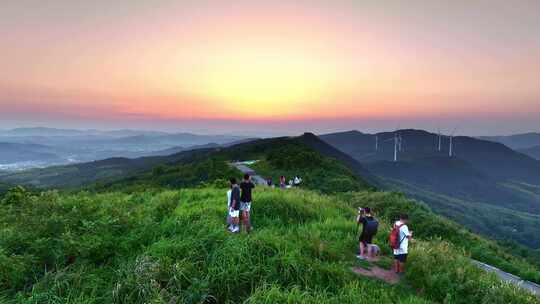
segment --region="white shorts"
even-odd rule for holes
[[[239,217],[239,210],[235,210],[231,208],[229,211],[229,214],[231,218],[235,218]]]
[[[251,206],[251,202],[241,202],[241,205],[240,210],[250,212]]]

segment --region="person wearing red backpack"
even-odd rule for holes
[[[403,274],[405,270],[405,264],[407,260],[408,250],[408,243],[411,238],[412,240],[412,231],[410,231],[407,225],[408,221],[408,214],[400,214],[400,220],[395,223],[392,231],[390,235],[390,244],[393,250],[394,258],[394,271],[398,274]]]

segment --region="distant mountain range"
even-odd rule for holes
[[[21,128],[9,130],[0,130],[0,170],[9,171],[39,167],[91,161],[114,157],[121,157],[134,158],[146,156],[166,155],[176,153],[194,147],[209,145],[223,145],[249,139],[241,136],[219,135],[199,135],[188,133],[171,133],[151,131],[127,130],[104,131],[96,130],[80,130],[45,128],[39,127],[37,128]]]
[[[518,151],[529,156],[538,160],[540,160],[540,145],[536,146],[535,146],[528,148],[520,149],[516,151]]]
[[[457,136],[453,139],[453,158],[465,161],[474,169],[496,180],[510,180],[514,179],[534,183],[540,183],[540,162],[527,156],[517,152],[499,143],[463,136]],[[367,134],[356,131],[320,135],[320,138],[361,162],[370,163],[381,161],[392,161],[394,156],[394,132],[385,132],[374,134]],[[399,162],[409,162],[426,161],[430,163],[439,162],[448,163],[450,138],[446,136],[441,137],[441,150],[438,149],[438,135],[420,130],[407,129],[397,131],[401,140],[401,150],[397,154]],[[376,150],[376,141],[378,141],[378,149]]]
[[[0,130],[0,136],[15,136],[36,137],[45,136],[43,137],[66,136],[93,136],[116,137],[125,137],[141,135],[155,136],[168,135],[168,133],[156,131],[136,130],[125,129],[108,131],[91,129],[86,130],[64,129],[41,127],[31,127],[29,128],[18,128],[7,130]]]
[[[477,138],[497,142],[504,144],[509,147],[516,150],[530,148],[536,146],[540,146],[540,133],[531,132],[531,133],[518,134],[505,136],[481,136]]]
[[[383,188],[399,190],[424,201],[441,213],[486,234],[493,235],[499,217],[514,223],[514,228],[498,233],[507,237],[515,234],[516,239],[525,240],[527,234],[532,236],[533,226],[540,218],[540,161],[516,151],[500,143],[464,136],[453,137],[453,157],[449,156],[450,137],[442,137],[440,151],[438,135],[424,131],[407,129],[394,132],[385,132],[374,134],[369,134],[353,131],[321,135],[321,139],[354,158],[362,164],[373,174],[382,180]],[[394,162],[394,136],[397,136],[397,162]],[[399,151],[399,138],[401,138],[401,151]],[[540,246],[540,240],[535,245]]]

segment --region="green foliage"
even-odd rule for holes
[[[304,169],[312,167],[317,166],[323,165],[325,159],[320,154],[312,150],[306,148],[299,145],[294,145],[290,144],[288,145],[279,147],[272,150],[268,153],[267,160],[273,167],[281,169],[287,168],[294,169]]]
[[[117,181],[107,183],[99,182],[88,188],[102,192],[119,190],[126,192],[143,191],[149,189],[175,188],[173,189],[210,186],[225,187],[230,176],[241,176],[240,172],[233,168],[225,161],[214,158],[210,158],[202,161],[198,161],[184,164],[168,165],[160,165],[153,168],[150,172],[142,173]]]
[[[1,202],[5,205],[15,205],[22,204],[27,200],[29,196],[29,192],[23,187],[22,186],[18,186],[8,190]]]
[[[504,208],[472,200],[462,199],[447,195],[426,190],[420,186],[395,180],[390,181],[397,186],[391,188],[397,188],[404,192],[409,197],[427,202],[435,212],[453,220],[471,229],[476,232],[502,242],[508,245],[507,247],[515,253],[525,257],[530,256],[532,261],[537,260],[540,264],[540,238],[536,237],[540,232],[540,219],[537,215],[517,211],[511,208]],[[529,250],[522,248],[524,245],[528,246]],[[520,247],[516,242],[522,244]]]
[[[419,289],[429,299],[441,303],[491,303],[495,304],[524,303],[533,303],[539,301],[536,296],[521,292],[518,287],[502,282],[494,275],[486,275],[485,272],[474,266],[462,251],[457,249],[446,242],[433,241],[428,243],[422,242],[416,244],[410,254],[410,261],[406,278],[412,286]]]
[[[418,202],[407,198],[402,194],[398,193],[378,192],[371,193],[365,192],[355,193],[341,194],[340,199],[355,207],[371,207],[377,216],[382,218],[388,222],[392,222],[398,219],[400,213],[408,213],[411,223],[411,229],[414,230],[415,237],[420,237],[426,239],[443,239],[464,250],[474,258],[519,276],[527,280],[540,283],[540,273],[537,268],[532,265],[522,258],[511,255],[509,250],[470,232],[461,226],[440,216],[434,214],[427,205]]]
[[[417,303],[442,302],[446,299],[492,300],[496,296],[514,303],[538,303],[537,299],[529,297],[523,292],[496,283],[488,274],[472,270],[464,252],[427,236],[412,249],[410,274],[404,283],[392,287],[376,280],[356,276],[349,270],[356,262],[354,256],[356,248],[354,214],[355,203],[364,205],[383,200],[390,214],[382,214],[381,232],[376,241],[381,245],[389,226],[387,218],[402,210],[409,210],[413,204],[394,194],[364,193],[348,196],[349,201],[296,189],[286,191],[257,188],[254,194],[253,215],[254,232],[250,234],[232,235],[225,231],[226,204],[224,190],[207,189],[173,190],[99,194],[84,192],[73,194],[50,192],[28,196],[24,204],[10,205],[0,217],[0,302],[19,303],[320,303]],[[461,288],[455,285],[443,285],[449,278],[472,288]],[[429,269],[437,269],[437,281],[430,280]],[[472,277],[459,277],[460,269],[464,267]],[[480,293],[471,287],[485,288]],[[411,225],[417,229],[416,218]]]

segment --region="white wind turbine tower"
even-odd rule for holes
[[[440,129],[438,129],[438,150],[440,153],[441,149],[442,138],[441,134]]]
[[[394,160],[392,161],[397,162],[398,145],[398,134],[396,131],[394,134]]]
[[[396,130],[394,133],[394,135],[393,137],[380,141],[383,143],[390,141],[393,141],[394,143],[394,154],[393,161],[396,162],[397,162],[398,144],[398,139],[397,134],[398,134]],[[377,140],[378,142],[378,139]]]
[[[378,152],[378,135],[375,135],[375,151]]]
[[[458,127],[454,128],[454,129],[449,137],[449,157],[452,157],[453,155],[453,137],[457,128]]]

